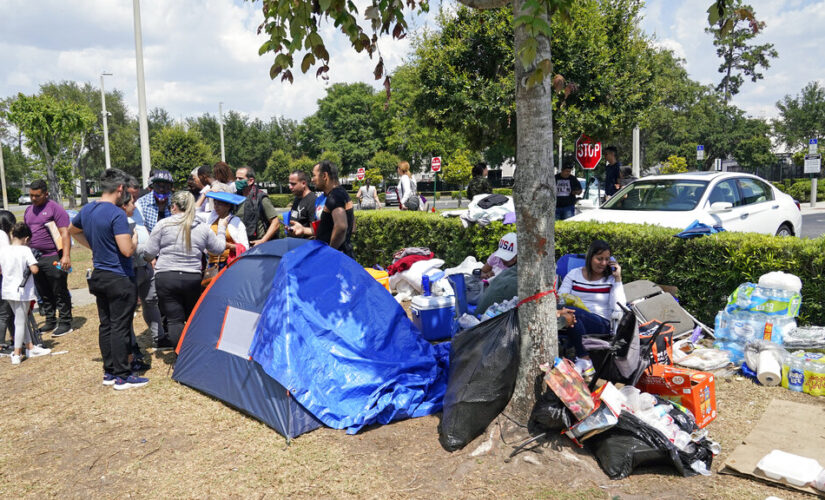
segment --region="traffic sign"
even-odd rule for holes
[[[704,146],[702,145],[698,145],[697,148],[697,161],[703,161],[704,159]]]
[[[821,154],[809,154],[805,155],[804,168],[804,174],[819,174],[821,170]]]
[[[600,142],[596,142],[588,136],[582,133],[576,142],[576,160],[583,169],[588,170],[596,169],[595,168],[601,160],[602,156],[602,146]]]
[[[433,172],[437,172],[440,171],[441,167],[441,157],[433,157],[431,161],[431,168]]]
[[[357,169],[357,173],[361,174],[365,173],[365,169],[364,167],[360,167]]]
[[[813,155],[818,153],[818,140],[815,138],[813,138],[809,140],[809,154]]]
[[[365,171],[364,173],[363,169],[359,169],[359,170],[356,174],[356,179],[360,181],[363,181],[365,178]]]

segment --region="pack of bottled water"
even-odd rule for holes
[[[774,286],[786,286],[778,288],[743,282],[730,296],[725,309],[717,314],[715,322],[716,347],[730,352],[732,361],[737,363],[742,362],[745,346],[749,340],[766,340],[782,345],[785,337],[797,326],[796,321],[802,299],[800,292],[801,284],[794,275],[784,275],[797,279],[786,279],[782,276],[777,277],[775,273],[770,273],[771,279],[764,280]]]

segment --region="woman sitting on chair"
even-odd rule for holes
[[[565,277],[558,294],[569,294],[579,298],[587,310],[575,307],[571,307],[575,314],[576,320],[573,326],[562,331],[573,345],[576,352],[575,364],[584,376],[591,376],[594,371],[588,352],[584,349],[582,339],[584,335],[611,335],[611,318],[614,312],[620,310],[617,304],[625,304],[626,298],[622,283],[621,268],[612,256],[610,246],[604,240],[594,240],[587,251],[584,267],[571,270]]]

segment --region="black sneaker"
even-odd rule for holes
[[[173,343],[166,337],[158,339],[154,346],[158,350],[166,350],[175,349],[177,346]]]
[[[150,379],[131,375],[126,378],[117,377],[113,387],[116,390],[123,390],[140,387],[146,385]]]
[[[41,332],[45,332],[53,330],[57,327],[57,323],[56,320],[47,320],[43,327],[40,328]]]
[[[135,360],[131,363],[130,368],[133,374],[134,374],[146,371],[150,369],[151,365],[145,363],[141,358],[140,360]]]
[[[52,334],[53,337],[60,337],[67,334],[72,332],[73,330],[70,325],[61,325],[57,327],[57,328]]]

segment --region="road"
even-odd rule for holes
[[[825,234],[825,212],[816,212],[814,213],[804,214],[802,218],[803,220],[801,237],[808,238],[814,238]]]

